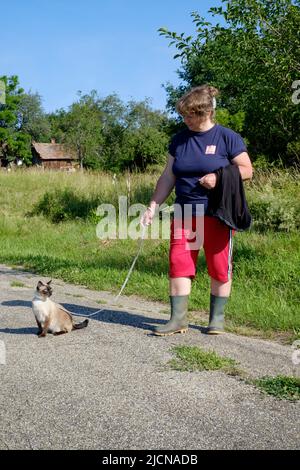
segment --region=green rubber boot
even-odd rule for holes
[[[210,312],[209,323],[207,331],[207,334],[215,334],[215,335],[224,333],[224,308],[228,300],[228,297],[221,297],[215,296],[211,293],[210,300]]]
[[[180,296],[170,296],[171,310],[171,317],[169,321],[165,325],[154,328],[154,334],[160,336],[164,336],[171,335],[177,333],[185,333],[188,328],[187,315],[188,299],[188,295],[184,295]]]

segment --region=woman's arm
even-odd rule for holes
[[[158,180],[156,187],[151,199],[149,206],[155,210],[156,205],[162,204],[167,198],[169,196],[175,185],[176,178],[173,173],[172,168],[174,161],[174,157],[169,155],[167,164],[162,174]]]
[[[231,160],[234,165],[238,166],[241,176],[243,180],[251,179],[253,174],[253,170],[252,166],[251,161],[247,152],[243,152]],[[217,178],[215,173],[210,173],[199,179],[201,185],[208,189],[212,189],[215,187]]]
[[[145,225],[151,224],[155,213],[156,206],[162,204],[167,198],[173,189],[175,185],[176,178],[173,173],[172,168],[174,161],[174,157],[169,155],[167,164],[162,174],[158,180],[155,189],[148,207],[146,211],[142,217],[141,222],[144,226]]]
[[[243,180],[251,179],[253,175],[253,169],[251,161],[247,152],[243,152],[240,154],[232,159],[232,163],[237,166],[238,166],[241,176]]]

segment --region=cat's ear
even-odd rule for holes
[[[52,283],[52,278],[48,283],[47,281],[47,285],[50,285],[51,281]]]
[[[43,285],[43,282],[42,281],[38,281],[37,287],[38,291]]]

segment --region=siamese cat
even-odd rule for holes
[[[32,303],[32,307],[38,327],[37,335],[40,337],[45,337],[48,332],[57,335],[67,333],[75,329],[80,329],[85,327],[89,324],[87,319],[80,323],[75,323],[70,312],[68,311],[62,306],[50,300],[50,296],[52,295],[51,280],[47,283],[40,281],[38,282],[35,294]]]

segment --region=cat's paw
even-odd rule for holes
[[[42,332],[39,334],[38,335],[39,338],[44,337],[46,336],[46,332]]]

